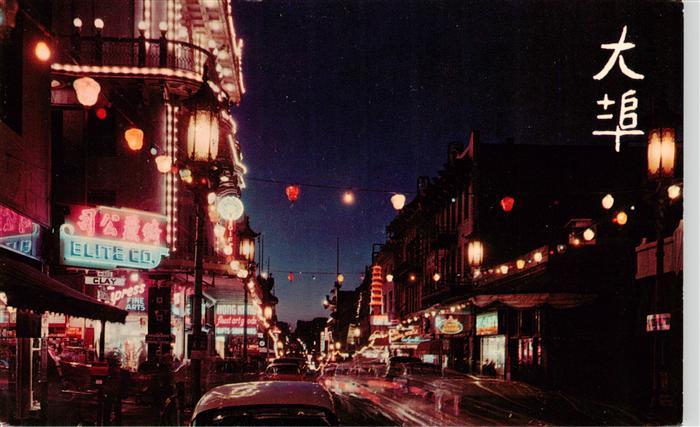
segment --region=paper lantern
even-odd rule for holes
[[[300,187],[297,185],[290,185],[286,187],[285,191],[288,199],[291,203],[295,203],[297,200],[300,194]]]
[[[393,275],[391,274],[387,274],[386,277],[386,281],[389,282],[393,282]]]
[[[432,278],[434,282],[438,282],[439,281],[441,277],[439,273],[436,272],[432,277]]]
[[[620,225],[624,225],[628,222],[628,218],[627,214],[623,211],[619,211],[621,212],[618,212],[615,218],[614,218],[616,223]]]
[[[500,200],[500,204],[504,212],[511,212],[514,206],[515,201],[512,197],[508,196],[505,197]]]
[[[343,193],[342,200],[344,204],[349,205],[353,204],[355,201],[355,197],[352,191],[347,191]]]
[[[98,82],[89,77],[83,77],[73,81],[73,85],[79,102],[86,107],[90,107],[96,104],[100,93],[101,88]]]
[[[294,280],[294,274],[293,272],[289,272],[288,275],[288,280],[289,282],[293,282]]]
[[[144,133],[141,129],[137,128],[130,128],[125,131],[124,136],[130,149],[133,151],[139,151],[143,146]]]
[[[589,228],[587,228],[583,233],[583,237],[585,241],[592,241],[595,237],[595,233],[593,229]]]
[[[648,163],[648,173],[652,176],[668,177],[673,176],[675,165],[675,130],[671,128],[665,128],[661,129],[655,129],[650,132],[648,140],[648,147],[647,151]]]
[[[680,197],[681,193],[681,189],[680,186],[676,185],[672,185],[667,188],[668,197],[672,200],[674,200]]]
[[[391,198],[390,200],[394,209],[399,210],[403,209],[406,200],[406,196],[402,194],[394,194]]]
[[[484,249],[483,244],[479,241],[471,241],[468,245],[467,251],[468,261],[471,266],[475,267],[479,266],[483,262],[484,254]]]
[[[172,157],[170,156],[164,155],[160,155],[155,158],[157,169],[160,173],[167,173],[171,171],[172,169]]]
[[[601,204],[603,208],[607,210],[611,209],[614,203],[614,199],[612,195],[610,194],[606,194],[601,201]]]
[[[35,46],[34,52],[36,57],[41,61],[45,62],[49,60],[51,56],[51,50],[47,44],[43,41],[39,41]]]

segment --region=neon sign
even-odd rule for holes
[[[71,206],[71,214],[60,228],[60,248],[62,263],[66,265],[109,269],[119,267],[125,267],[143,269],[152,269],[160,264],[162,257],[168,256],[169,251],[161,236],[165,230],[166,217],[162,215],[129,209],[121,209],[102,206],[95,207]]]
[[[451,315],[447,318],[440,315],[435,317],[435,324],[437,329],[439,333],[451,335],[462,333],[464,329],[463,323]]]
[[[37,259],[37,244],[40,226],[29,218],[22,215],[4,206],[0,205],[0,245],[15,252]]]

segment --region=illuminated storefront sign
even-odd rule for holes
[[[490,312],[488,313],[478,314],[476,318],[476,335],[493,335],[498,333],[498,312]]]
[[[446,318],[442,315],[438,315],[435,319],[435,326],[438,332],[442,334],[452,335],[460,333],[464,331],[464,325],[458,319],[451,315]]]
[[[37,258],[38,254],[37,249],[37,245],[40,227],[38,223],[34,223],[30,218],[23,216],[4,206],[0,205],[0,246],[29,257]]]
[[[247,333],[255,335],[257,331],[257,321],[258,321],[254,307],[250,305],[248,307],[248,313],[245,317],[245,309],[244,305],[226,304],[218,304],[216,308],[215,321],[215,325],[216,335],[243,335],[244,329],[244,323],[247,323]],[[247,316],[247,322],[245,321]]]
[[[162,215],[129,209],[121,209],[102,206],[95,207],[73,206],[70,215],[60,229],[60,247],[62,260],[64,265],[99,268],[107,268],[125,267],[143,269],[151,269],[157,267],[163,258],[170,253],[162,236],[166,223],[166,217]]]
[[[666,331],[671,329],[671,313],[661,313],[659,314],[651,314],[647,315],[646,320],[646,332],[662,331]]]
[[[140,312],[147,312],[147,287],[145,283],[139,283],[132,286],[101,293],[110,304],[127,311]]]

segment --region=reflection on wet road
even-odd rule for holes
[[[575,398],[522,383],[482,378],[466,375],[456,375],[452,377],[402,377],[391,380],[382,377],[338,375],[319,379],[335,395],[341,425],[553,425],[620,425],[639,424],[639,420],[620,408]]]

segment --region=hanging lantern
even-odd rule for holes
[[[439,273],[436,272],[432,277],[432,278],[434,282],[438,282],[439,281],[441,277]]]
[[[344,204],[349,205],[353,204],[355,201],[355,197],[352,191],[345,191],[342,196],[342,200]]]
[[[503,198],[502,198],[500,202],[501,208],[502,208],[504,212],[511,212],[514,206],[515,201],[514,198],[510,197],[511,196],[507,196]]]
[[[538,251],[533,254],[533,260],[536,262],[540,262],[543,260],[543,256],[541,252]]]
[[[218,238],[223,238],[226,230],[226,228],[220,224],[216,224],[213,229],[214,235]]]
[[[300,194],[300,187],[297,185],[290,185],[285,188],[286,195],[288,199],[291,203],[295,203],[297,200]]]
[[[157,169],[160,173],[166,173],[171,172],[172,168],[172,157],[167,155],[160,155],[155,158]]]
[[[264,318],[268,320],[269,320],[272,318],[273,310],[272,312],[272,307],[268,306],[265,306],[264,309]]]
[[[675,130],[671,128],[665,128],[661,129],[653,129],[649,134],[647,151],[648,163],[648,174],[653,177],[668,177],[673,176],[675,165]]]
[[[73,81],[73,86],[76,92],[77,98],[78,100],[83,106],[90,107],[96,104],[100,93],[101,88],[98,82],[89,77],[83,77]]]
[[[610,194],[606,194],[601,201],[601,204],[603,208],[607,210],[611,209],[614,203],[614,199],[612,195]]]
[[[398,211],[399,210],[403,209],[404,206],[406,201],[406,196],[402,194],[398,193],[392,196],[390,200],[394,209]]]
[[[517,269],[523,269],[525,266],[525,260],[521,259],[519,259],[516,261],[516,265]]]
[[[483,261],[484,253],[484,249],[483,244],[479,241],[474,241],[469,242],[467,250],[468,261],[470,265],[474,267],[478,267]]]
[[[288,280],[289,282],[293,282],[294,280],[294,274],[293,272],[289,272],[288,275]]]
[[[342,284],[344,281],[344,275],[342,274],[338,274],[336,279],[339,284]]]
[[[614,219],[616,223],[622,226],[625,225],[628,221],[628,217],[626,213],[623,211],[619,211],[621,212],[618,212]]]
[[[681,193],[681,187],[677,185],[672,185],[668,187],[667,191],[669,199],[674,200],[680,197]]]
[[[36,43],[34,51],[35,55],[40,61],[45,62],[49,60],[51,56],[51,50],[45,41],[40,41]]]
[[[139,151],[143,146],[144,133],[141,129],[137,128],[130,128],[125,131],[124,136],[130,149],[133,151]]]
[[[595,237],[595,233],[593,229],[591,228],[587,228],[583,233],[583,237],[585,241],[592,241]]]
[[[386,277],[386,281],[389,282],[393,282],[393,275],[391,274],[387,274]]]

